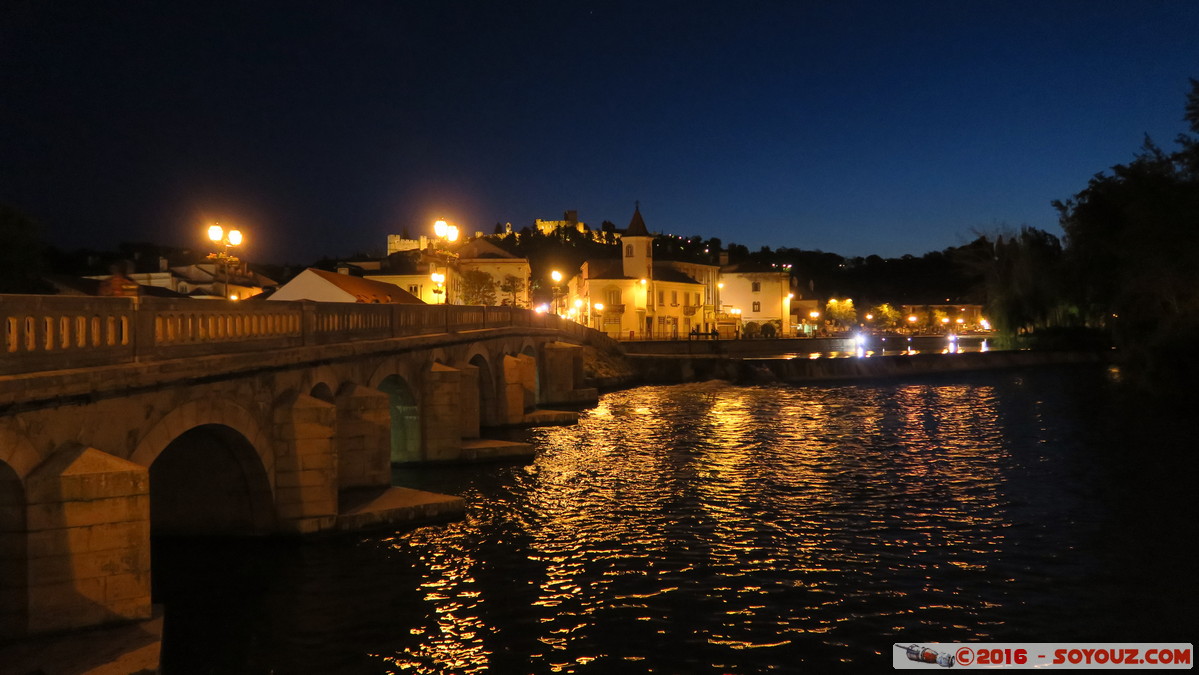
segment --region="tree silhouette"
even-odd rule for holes
[[[53,287],[42,279],[43,265],[42,257],[44,246],[39,237],[40,227],[36,221],[12,207],[0,203],[0,293],[53,293]]]
[[[471,305],[482,305],[491,306],[496,304],[495,287],[495,282],[489,273],[479,270],[470,270],[463,273],[462,282],[464,304]]]
[[[1107,327],[1134,372],[1149,382],[1170,382],[1173,389],[1199,374],[1199,362],[1190,343],[1199,331],[1199,139],[1192,135],[1179,135],[1180,150],[1167,154],[1148,138],[1132,161],[1095,175],[1084,189],[1068,200],[1055,202],[1066,237],[1068,272],[1079,299],[1080,313],[1092,325]],[[1192,134],[1199,134],[1199,81],[1192,79],[1185,116]]]
[[[523,304],[518,301],[518,296],[525,290],[525,281],[513,275],[506,275],[500,283],[499,286],[500,291],[506,295],[510,296],[510,305],[515,307]]]
[[[958,255],[959,262],[981,280],[986,314],[998,331],[1008,337],[1040,330],[1075,325],[1081,321],[1075,306],[1071,302],[1065,280],[1064,253],[1060,240],[1050,233],[1026,226],[1018,231],[980,237],[967,248],[963,248]]]

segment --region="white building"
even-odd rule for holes
[[[528,259],[519,257],[508,252],[481,237],[466,241],[455,249],[457,267],[459,274],[477,273],[486,274],[494,288],[495,305],[510,305],[526,308],[530,306],[530,289],[531,267]]]
[[[140,285],[167,289],[179,294],[196,298],[228,298],[238,300],[248,299],[278,285],[276,282],[252,270],[243,262],[227,265],[212,263],[167,267],[164,259],[159,272],[128,273],[123,276]],[[84,278],[104,281],[113,275],[95,275]]]
[[[621,259],[590,260],[584,263],[580,276],[571,281],[567,307],[577,306],[581,320],[611,336],[626,339],[685,339],[690,333],[710,330],[706,318],[710,313],[710,306],[705,310],[705,299],[711,295],[705,284],[686,272],[715,277],[702,268],[711,266],[654,261],[652,238],[637,207],[620,240]]]
[[[621,259],[587,260],[576,279],[571,280],[565,313],[577,305],[579,320],[614,337],[624,339],[684,339],[693,334],[709,335],[715,330],[725,339],[739,336],[744,322],[773,323],[779,336],[792,335],[791,304],[798,295],[791,286],[790,270],[782,268],[757,269],[745,264],[722,266],[688,262],[654,260],[652,238],[637,207],[619,242]]]
[[[392,234],[388,236],[388,259],[366,263],[352,263],[364,272],[364,278],[397,285],[428,304],[480,304],[480,297],[490,295],[492,305],[512,305],[526,307],[530,306],[529,285],[531,270],[528,260],[509,253],[481,236],[445,248],[438,240],[423,236],[416,239],[405,239]],[[481,292],[485,287],[490,288],[491,294]]]
[[[378,304],[423,304],[420,300],[400,287],[390,284],[350,275],[309,268],[279,288],[267,300],[272,301],[307,300],[318,302],[332,302]]]
[[[721,313],[739,315],[742,322],[775,323],[781,332],[780,336],[792,335],[791,304],[796,295],[791,285],[790,270],[745,264],[723,265],[720,269],[721,288],[720,289]]]

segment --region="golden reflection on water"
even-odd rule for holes
[[[490,628],[480,618],[479,611],[485,600],[470,572],[479,562],[469,549],[428,545],[427,535],[434,534],[434,530],[423,528],[407,535],[409,542],[422,552],[421,560],[426,570],[424,581],[420,585],[424,600],[432,605],[436,619],[435,626],[427,628],[413,628],[410,632],[419,639],[416,647],[384,659],[399,672],[437,672],[482,673],[489,669],[489,653],[483,638]]]
[[[574,426],[536,430],[537,459],[514,469],[503,494],[486,498],[470,493],[467,523],[416,530],[397,539],[424,564],[422,591],[437,620],[414,635],[417,644],[391,661],[399,672],[484,672],[494,658],[495,634],[511,629],[489,624],[487,616],[521,615],[530,671],[573,672],[597,661],[630,665],[655,656],[652,644],[669,638],[676,647],[701,650],[711,668],[743,651],[776,653],[818,640],[828,647],[847,643],[846,635],[863,630],[881,640],[922,616],[974,617],[976,636],[993,601],[961,591],[975,576],[991,582],[991,565],[1005,554],[1005,474],[1011,464],[998,393],[990,386],[933,384],[883,387],[739,387],[713,382],[678,387],[646,387],[607,395]],[[521,606],[496,606],[476,581],[499,551],[526,577],[512,582],[528,592]],[[645,647],[614,650],[606,634],[615,630],[634,632],[628,640]]]

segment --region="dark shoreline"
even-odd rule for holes
[[[1095,364],[1107,362],[1105,353],[1089,351],[1023,351],[997,351],[950,354],[879,355],[867,357],[821,358],[749,358],[684,355],[630,355],[626,356],[638,377],[634,384],[669,384],[714,379],[723,379],[739,383],[787,382],[792,383],[886,379],[988,370],[1074,364]]]
[[[853,338],[810,338],[796,339],[644,341],[620,343],[623,353],[597,352],[588,355],[588,380],[599,390],[608,391],[650,384],[673,384],[718,379],[745,384],[773,382],[810,383],[898,378],[999,369],[1051,366],[1067,364],[1098,364],[1115,362],[1113,350],[1085,349],[992,350],[976,351],[985,338],[980,336],[963,336],[958,343],[968,351],[957,353],[940,353],[948,343],[946,336],[889,337],[885,339],[874,336],[864,346],[869,356],[849,355],[859,347]],[[920,353],[899,353],[908,347]]]

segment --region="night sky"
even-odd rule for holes
[[[119,2],[8,0],[0,5],[0,198],[43,223],[45,237],[58,246],[111,248],[124,239],[202,248],[203,226],[213,219],[245,230],[248,260],[294,262],[384,250],[387,234],[428,232],[438,216],[471,233],[510,221],[516,228],[575,209],[586,223],[627,225],[637,199],[650,230],[717,237],[750,246],[788,246],[854,255],[917,255],[970,241],[976,233],[1029,225],[1060,233],[1050,201],[1074,195],[1094,173],[1132,158],[1147,134],[1167,148],[1180,131],[1189,76],[1199,78],[1199,1],[1062,2],[585,2],[581,1]]]

